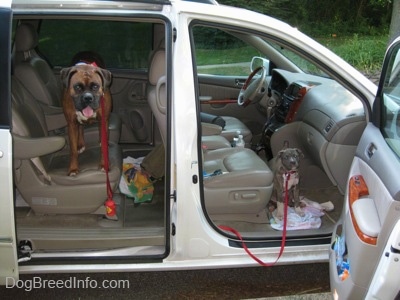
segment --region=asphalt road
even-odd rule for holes
[[[202,270],[190,271],[140,272],[135,273],[71,274],[22,275],[19,282],[9,282],[8,286],[0,286],[0,299],[22,299],[39,300],[52,299],[58,300],[67,299],[204,299],[241,299],[322,293],[329,291],[329,266],[325,263],[303,265],[277,266],[268,268],[262,267],[235,269]],[[82,288],[77,288],[78,284]]]

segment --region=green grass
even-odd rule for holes
[[[260,55],[260,53],[254,51],[254,49],[249,47],[242,47],[238,48],[233,48],[217,50],[213,49],[197,49],[196,54],[197,64],[201,66],[202,65],[227,64],[231,63],[235,63],[239,61],[248,61],[249,57]]]
[[[352,36],[342,37],[316,38],[316,40],[341,57],[357,69],[366,74],[375,73],[380,72],[388,40],[387,35],[379,36],[362,36],[354,35]],[[259,55],[259,53],[254,53],[253,50],[247,47],[233,48],[223,50],[214,50],[198,49],[196,54],[198,66],[209,65],[227,64],[242,61],[249,61],[249,57]],[[231,67],[230,69],[210,68],[202,71],[211,74],[238,74],[238,70],[235,71],[231,68],[239,68],[237,67]],[[248,74],[249,68],[240,68],[240,73]]]
[[[365,73],[371,73],[380,71],[387,46],[388,38],[386,35],[382,36],[362,36],[354,35],[350,37],[332,38],[334,37],[326,38],[318,38],[317,40],[322,44],[341,57],[357,69]]]

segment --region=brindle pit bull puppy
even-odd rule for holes
[[[83,131],[83,126],[95,122],[99,122],[99,130],[101,138],[101,124],[102,114],[104,114],[107,130],[108,128],[108,121],[111,110],[112,102],[109,87],[112,75],[109,71],[89,64],[80,64],[75,66],[61,70],[61,77],[64,87],[64,94],[62,103],[64,113],[68,126],[68,131],[70,146],[70,163],[68,173],[69,176],[75,176],[79,171],[78,158],[78,154],[85,150],[85,145]],[[104,171],[104,159],[101,154],[100,168]],[[100,103],[101,98],[104,102],[104,112],[102,111]]]
[[[303,157],[303,153],[299,149],[295,148],[285,148],[279,152],[276,158],[276,162],[274,178],[274,188],[273,193],[275,196],[277,202],[277,206],[276,217],[280,219],[284,218],[284,204],[286,193],[286,180],[287,182],[288,204],[293,203],[297,214],[304,217],[304,214],[300,206],[299,189],[299,178],[300,180],[299,167],[300,157]]]

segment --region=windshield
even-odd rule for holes
[[[283,56],[297,67],[303,72],[309,74],[325,77],[329,77],[326,73],[321,70],[317,65],[310,61],[302,57],[296,53],[277,44],[269,41],[264,41],[270,45]]]
[[[192,32],[195,45],[197,69],[200,74],[207,74],[227,76],[248,76],[251,69],[250,65],[252,58],[256,56],[261,57],[269,61],[271,68],[280,68],[297,72],[302,72],[319,76],[328,77],[317,65],[302,57],[292,50],[288,49],[269,39],[249,34],[223,30],[223,29],[204,26],[194,26]]]

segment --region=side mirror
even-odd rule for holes
[[[255,57],[257,56],[253,57],[250,66],[250,71],[252,72],[256,69],[262,66],[266,69],[267,73],[267,77],[269,75],[269,71],[270,61],[267,59],[260,57]]]

